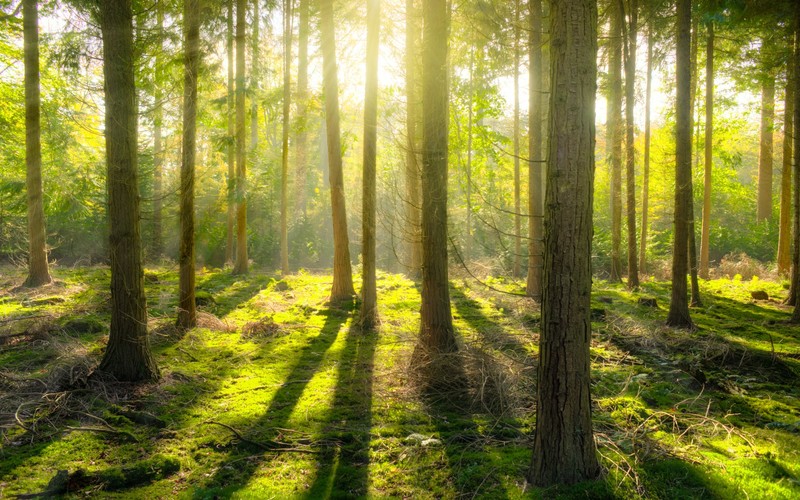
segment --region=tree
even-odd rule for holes
[[[541,0],[530,0],[529,59],[529,84],[530,88],[529,97],[529,184],[528,203],[529,219],[528,268],[526,292],[532,298],[537,301],[541,299],[543,257],[542,253],[543,227],[542,172],[543,168],[542,141],[542,53],[541,42],[542,20],[542,7]]]
[[[422,270],[421,325],[419,342],[414,353],[415,366],[423,367],[430,363],[435,366],[440,355],[456,351],[457,347],[454,335],[450,305],[448,270],[447,189],[448,161],[448,83],[447,71],[448,27],[449,21],[446,0],[425,0],[423,4],[422,95],[423,122],[422,183]]]
[[[592,429],[590,387],[590,347],[591,331],[590,308],[591,279],[592,213],[595,138],[594,115],[596,86],[597,18],[597,3],[589,0],[565,0],[553,3],[551,13],[551,122],[546,199],[544,258],[540,359],[538,370],[537,416],[530,481],[535,485],[570,484],[595,478],[601,472],[596,454]]]
[[[147,315],[143,276],[139,200],[137,176],[137,118],[134,67],[132,13],[131,0],[120,0],[113,2],[99,2],[99,22],[103,40],[103,62],[105,97],[105,130],[108,183],[108,199],[110,230],[111,294],[111,321],[109,341],[98,371],[107,373],[121,381],[138,381],[158,379],[159,371],[151,352],[147,330]]]
[[[760,136],[760,148],[758,168],[757,220],[762,221],[772,219],[773,145],[773,132],[775,107],[774,103],[775,97],[775,75],[771,69],[767,69],[762,77],[761,86],[761,113]],[[769,38],[765,38],[762,42],[762,52],[770,52],[774,51],[769,42]]]
[[[690,33],[691,23],[691,0],[677,0],[676,45],[676,163],[673,248],[671,297],[667,325],[682,328],[691,328],[692,324],[689,312],[687,297],[687,271],[689,218],[693,215],[690,213],[691,185],[691,95],[690,53],[691,37]]]
[[[608,103],[606,126],[607,130],[607,141],[610,152],[611,176],[611,207],[612,225],[611,232],[612,244],[610,281],[621,281],[622,273],[621,257],[622,205],[622,127],[621,119],[622,109],[622,26],[624,22],[621,2],[613,0],[610,6],[610,27],[608,51],[609,62]]]
[[[623,33],[628,35],[624,37],[625,88],[626,142],[626,199],[628,240],[627,251],[628,279],[627,286],[633,290],[639,286],[636,238],[635,163],[635,127],[634,118],[636,67],[638,0],[629,0],[628,24],[626,31],[624,19],[622,23]],[[622,0],[620,0],[622,10]]]
[[[180,214],[179,293],[179,302],[177,324],[178,328],[187,329],[195,327],[197,323],[195,296],[195,253],[194,194],[196,143],[197,85],[199,62],[199,32],[200,28],[199,9],[199,0],[184,0],[184,69],[182,154],[180,192]]]
[[[306,215],[306,191],[307,173],[306,155],[308,96],[308,51],[309,29],[309,0],[299,0],[298,54],[298,69],[296,99],[297,103],[297,111],[299,122],[296,151],[295,200],[296,209],[298,214]]]
[[[790,56],[787,61],[786,68],[786,78],[783,133],[783,148],[781,183],[779,236],[777,262],[779,274],[786,276],[789,272],[791,267],[791,207],[792,185],[792,139],[794,104],[794,76],[796,69]],[[788,44],[793,53],[793,44],[790,39]]]
[[[514,249],[513,272],[514,277],[521,276],[522,243],[521,224],[521,180],[520,157],[520,106],[519,87],[520,51],[520,0],[515,0],[514,7],[514,63],[513,67],[514,75],[514,115],[513,119],[514,183]]]
[[[153,259],[157,260],[163,254],[163,231],[162,227],[163,211],[163,166],[164,162],[163,139],[163,105],[164,97],[163,93],[164,77],[163,45],[164,31],[164,9],[163,0],[157,0],[156,5],[157,31],[157,47],[155,52],[154,99],[154,113],[153,120],[154,124],[153,165],[153,233],[151,250]]]
[[[380,20],[380,0],[369,0],[367,4],[367,40],[364,130],[363,171],[362,235],[363,271],[362,298],[360,321],[363,330],[372,330],[378,321],[377,308],[376,275],[376,178],[378,63]]]
[[[792,136],[793,148],[793,161],[794,191],[793,195],[794,205],[793,236],[793,255],[792,288],[794,293],[789,295],[794,298],[794,307],[791,322],[800,324],[800,193],[800,134],[798,130],[800,123],[800,90],[797,85],[800,80],[797,69],[800,64],[800,5],[794,4],[794,44],[793,65],[795,69],[794,77],[793,130]]]
[[[706,92],[705,147],[704,176],[704,187],[701,235],[699,275],[708,280],[709,274],[710,215],[711,207],[712,172],[713,154],[712,150],[713,144],[713,117],[714,75],[714,27],[713,22],[709,22],[706,50]]]
[[[292,0],[284,0],[283,12],[284,20],[284,31],[283,35],[284,41],[283,84],[282,137],[281,187],[280,244],[281,272],[284,276],[289,274],[288,224],[288,187],[290,108],[291,100],[291,57],[292,35]]]
[[[406,50],[405,55],[406,77],[406,132],[407,136],[405,170],[405,193],[406,197],[405,234],[408,241],[409,266],[411,275],[418,276],[421,270],[422,254],[420,222],[421,218],[420,209],[421,205],[420,196],[420,174],[418,146],[418,123],[419,119],[418,106],[419,99],[418,78],[419,29],[418,24],[419,9],[415,5],[415,0],[406,0]]]
[[[233,274],[245,274],[248,270],[247,231],[247,206],[246,167],[247,156],[246,150],[245,109],[245,98],[246,94],[245,81],[245,58],[246,12],[247,0],[236,0],[236,24],[235,43],[236,47],[235,106],[236,110],[235,133],[236,178],[235,185],[236,207],[236,257]]]
[[[652,20],[648,25],[647,64],[646,89],[645,92],[645,121],[643,162],[642,181],[642,214],[641,229],[639,247],[639,267],[642,272],[646,272],[646,257],[648,226],[649,192],[651,129],[651,107],[652,85],[653,59],[654,37]]]
[[[234,229],[236,218],[236,174],[235,169],[236,159],[235,146],[234,75],[234,15],[233,0],[227,0],[227,96],[226,100],[227,136],[227,213],[225,262],[233,262],[234,256]]]
[[[323,60],[323,81],[325,100],[325,111],[329,175],[333,226],[334,251],[333,274],[333,283],[330,298],[332,302],[349,299],[355,294],[352,280],[342,166],[338,94],[338,82],[332,0],[320,0],[320,37]]]
[[[48,266],[46,246],[46,237],[42,191],[40,127],[40,109],[38,11],[37,0],[23,0],[23,25],[25,80],[26,176],[29,252],[29,268],[25,286],[37,287],[51,282]]]

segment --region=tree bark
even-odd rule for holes
[[[344,189],[342,166],[338,95],[338,79],[335,46],[335,37],[332,0],[320,0],[320,27],[321,47],[323,58],[323,80],[325,99],[329,176],[331,195],[334,247],[333,282],[330,298],[332,302],[349,299],[355,294],[352,280]]]
[[[676,43],[676,172],[674,218],[674,235],[671,297],[667,325],[682,328],[691,328],[692,324],[689,312],[687,297],[687,250],[690,213],[691,181],[691,92],[690,55],[691,0],[677,0]]]
[[[163,53],[164,25],[164,6],[162,0],[157,0],[156,5],[157,29],[157,49],[155,53],[154,92],[154,129],[153,166],[154,170],[153,177],[153,232],[151,248],[152,252],[152,260],[158,261],[163,253],[163,176],[163,160],[164,156],[163,139],[163,102],[164,68]]]
[[[281,271],[284,276],[289,275],[288,220],[289,203],[288,199],[289,141],[291,90],[291,58],[292,36],[292,0],[284,0],[284,41],[283,81],[282,152],[281,175],[281,203],[280,226],[280,248]]]
[[[246,167],[247,158],[246,145],[245,100],[246,95],[245,72],[246,32],[246,16],[247,0],[236,0],[236,31],[235,35],[236,51],[236,76],[235,97],[236,119],[235,125],[236,173],[236,219],[237,223],[236,240],[236,257],[233,274],[246,274],[248,269],[247,232],[247,200]]]
[[[226,101],[227,109],[227,149],[227,211],[225,263],[233,262],[235,249],[234,230],[236,218],[236,178],[235,165],[236,161],[235,146],[234,75],[235,62],[234,57],[234,17],[233,0],[227,0],[227,97]]]
[[[783,133],[783,149],[781,183],[780,213],[779,236],[777,263],[779,273],[784,276],[789,274],[791,266],[791,217],[792,183],[792,154],[794,99],[794,75],[796,71],[795,67],[790,60],[787,64],[787,79],[785,91],[785,105]],[[794,45],[790,43],[790,48]]]
[[[608,7],[612,10],[611,17],[609,39],[609,93],[607,119],[607,133],[610,140],[611,186],[612,244],[611,259],[611,281],[618,282],[622,280],[621,247],[622,221],[622,124],[621,120],[622,110],[622,26],[624,22],[620,1],[615,1]]]
[[[99,2],[99,18],[103,41],[103,66],[105,81],[105,128],[109,199],[111,279],[111,321],[109,341],[98,371],[107,373],[121,381],[137,381],[158,379],[159,371],[151,353],[147,329],[147,315],[143,275],[139,199],[137,176],[137,118],[134,67],[132,13],[131,0],[120,0],[113,2]]]
[[[47,259],[45,222],[42,191],[40,127],[40,88],[39,65],[38,9],[36,0],[23,0],[23,19],[25,86],[26,162],[26,183],[29,249],[29,268],[25,286],[37,287],[51,282]]]
[[[378,320],[376,282],[376,177],[378,65],[380,21],[380,0],[367,0],[367,40],[364,130],[363,175],[362,237],[363,269],[362,300],[360,314],[360,323],[363,330],[373,330]]]
[[[711,192],[712,186],[712,169],[713,155],[712,151],[713,141],[713,107],[714,85],[714,30],[713,23],[709,23],[706,51],[706,100],[705,141],[704,182],[704,189],[701,238],[699,275],[705,279],[709,279],[709,254],[710,232]]]
[[[514,249],[513,274],[515,278],[521,276],[522,243],[521,224],[521,179],[520,156],[520,105],[519,88],[520,48],[520,0],[515,0],[514,11],[515,20],[514,25],[514,115],[513,119],[514,183]]]
[[[591,420],[590,361],[591,322],[590,318],[592,219],[595,132],[594,119],[596,81],[597,3],[589,0],[566,0],[553,3],[551,27],[551,127],[546,198],[545,239],[540,356],[538,375],[537,413],[532,466],[528,477],[535,485],[571,484],[596,478],[600,472],[595,449]]]
[[[629,0],[628,24],[626,40],[624,45],[625,71],[626,158],[626,198],[628,242],[627,242],[628,288],[635,289],[639,287],[637,248],[635,185],[635,125],[634,120],[635,94],[638,4],[637,0]],[[619,0],[621,4],[623,0]]]
[[[775,86],[775,76],[771,74],[765,76],[762,86],[762,93],[760,135],[760,146],[758,178],[757,221],[766,221],[772,219],[772,194],[773,172],[773,142]]]
[[[465,173],[466,177],[466,223],[465,236],[464,259],[466,265],[472,257],[472,169],[473,147],[474,105],[474,94],[475,54],[476,48],[472,45],[470,55],[469,70],[468,95],[467,103],[468,109],[467,138],[467,157]]]
[[[543,257],[542,253],[543,239],[543,215],[542,184],[543,180],[542,107],[542,0],[530,0],[529,61],[529,150],[528,173],[529,184],[528,203],[529,220],[528,267],[526,293],[537,302],[541,299]]]
[[[295,202],[296,212],[304,217],[307,215],[306,189],[307,181],[307,158],[306,153],[308,113],[308,51],[309,29],[309,0],[299,0],[298,54],[298,68],[296,98],[297,103],[298,127],[296,146]]]
[[[695,307],[699,307],[702,305],[699,288],[697,251],[696,238],[696,218],[694,208],[693,174],[690,188],[692,195],[689,199],[689,212],[688,253],[689,271],[691,288],[690,301],[690,306]],[[698,16],[693,16],[692,22],[691,45],[691,62],[690,66],[691,76],[690,104],[691,114],[691,120],[690,131],[698,130],[696,136],[699,141],[699,127],[695,130],[695,123],[700,121],[695,119],[695,112],[696,94],[698,78],[697,58],[699,47],[699,25]],[[696,164],[699,165],[699,155],[695,155]]]
[[[798,300],[798,292],[800,292],[800,134],[797,130],[800,123],[800,90],[797,85],[800,80],[797,69],[800,64],[800,5],[795,5],[794,28],[795,32],[793,65],[795,69],[794,82],[793,123],[794,128],[792,136],[794,169],[793,168],[794,182],[794,191],[793,196],[794,200],[793,243],[793,272],[792,276],[794,293],[794,306],[791,323],[800,323],[800,300]]]
[[[646,273],[646,258],[648,227],[650,159],[651,133],[651,107],[652,85],[653,57],[654,39],[652,23],[648,25],[647,64],[647,69],[645,99],[645,121],[643,162],[642,185],[642,212],[641,233],[639,245],[639,268],[642,273]]]
[[[194,195],[196,152],[197,80],[200,61],[199,49],[200,11],[199,0],[184,0],[184,78],[183,101],[183,127],[180,202],[180,220],[181,232],[179,262],[179,302],[177,326],[183,329],[195,328],[197,321],[195,294]]]
[[[411,275],[415,277],[420,276],[422,261],[421,230],[421,221],[420,168],[418,126],[419,119],[418,104],[420,100],[418,87],[419,59],[419,9],[415,0],[406,0],[406,52],[405,56],[406,76],[406,127],[407,137],[405,171],[406,212],[405,217],[405,237],[408,243],[409,270]]]

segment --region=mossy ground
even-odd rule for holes
[[[357,303],[327,305],[330,277],[300,273],[284,278],[264,272],[236,278],[224,270],[205,270],[198,275],[198,288],[204,292],[200,328],[184,333],[172,329],[177,293],[176,269],[147,269],[146,278],[153,347],[163,375],[159,383],[133,386],[98,381],[89,376],[105,345],[109,313],[108,270],[104,268],[54,268],[55,283],[37,291],[17,288],[25,276],[20,269],[3,268],[0,288],[0,348],[0,497],[51,491],[58,479],[69,474],[68,495],[143,498],[288,498],[363,497],[432,498],[476,497],[495,498],[800,498],[800,328],[785,323],[790,311],[779,303],[786,293],[781,283],[721,279],[702,283],[704,305],[691,311],[699,330],[688,332],[663,328],[669,284],[649,281],[635,294],[616,284],[597,282],[594,290],[593,385],[596,439],[606,473],[600,480],[571,487],[542,490],[526,485],[525,476],[531,457],[539,314],[537,306],[526,298],[489,291],[472,282],[452,281],[453,313],[462,353],[457,360],[469,386],[458,398],[417,392],[407,370],[418,327],[419,291],[413,282],[399,275],[379,274],[380,328],[375,334],[359,330]],[[492,286],[519,293],[521,284],[494,278]],[[749,291],[765,290],[773,301],[752,301]],[[636,304],[639,297],[655,297],[657,309]]]

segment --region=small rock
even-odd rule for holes
[[[408,442],[421,443],[426,440],[429,439],[428,437],[418,433],[413,433],[406,437],[404,441]]]
[[[769,296],[768,293],[762,290],[757,290],[755,291],[751,291],[751,297],[755,300],[769,300]]]
[[[649,297],[641,297],[637,299],[637,304],[644,307],[654,308],[658,308],[657,300],[655,298]]]
[[[439,446],[442,444],[440,440],[435,438],[429,438],[424,440],[420,443],[422,447],[434,446]]]
[[[591,319],[594,321],[601,321],[605,319],[606,317],[606,310],[602,308],[593,308],[595,307],[591,308]]]

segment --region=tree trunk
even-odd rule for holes
[[[706,53],[706,104],[704,180],[704,191],[703,204],[699,275],[705,279],[709,279],[709,251],[711,198],[712,176],[712,165],[713,157],[712,153],[713,139],[713,106],[714,84],[713,54],[714,46],[714,32],[713,23],[709,23]]]
[[[225,263],[233,262],[234,256],[234,228],[236,217],[236,179],[235,164],[236,160],[235,151],[234,72],[234,19],[233,0],[227,0],[227,7],[227,116],[227,211],[226,240]]]
[[[528,205],[529,219],[528,268],[526,293],[537,302],[541,299],[543,258],[542,254],[543,238],[543,215],[542,184],[543,180],[542,127],[542,7],[541,0],[530,0],[529,61],[529,147],[528,176],[529,182]]]
[[[282,152],[281,177],[281,204],[280,227],[280,247],[281,271],[284,276],[289,275],[288,223],[288,212],[289,208],[288,197],[289,139],[291,92],[291,58],[292,36],[292,0],[284,0],[284,41],[283,81]]]
[[[421,220],[420,169],[418,127],[419,118],[418,105],[420,99],[418,86],[419,58],[419,9],[416,5],[414,0],[406,0],[406,53],[405,57],[406,75],[406,107],[407,115],[406,119],[407,135],[405,174],[406,207],[405,236],[408,242],[409,271],[412,276],[418,277],[421,272],[422,258],[421,233]]]
[[[296,95],[298,120],[298,129],[296,143],[295,205],[297,214],[305,217],[307,209],[306,196],[307,168],[306,145],[307,141],[308,105],[308,51],[309,29],[309,0],[299,0],[298,56],[298,70]]]
[[[100,27],[103,39],[103,66],[105,81],[105,128],[109,203],[111,282],[111,321],[109,341],[98,371],[107,373],[121,381],[153,380],[159,378],[159,370],[151,353],[147,329],[147,315],[143,276],[139,200],[137,176],[137,117],[134,69],[132,14],[131,0],[121,0],[114,2],[99,2]]]
[[[591,322],[590,318],[592,221],[595,131],[594,123],[597,37],[597,4],[588,0],[566,0],[553,3],[551,27],[552,80],[550,142],[546,198],[545,238],[540,355],[538,378],[537,413],[532,466],[528,477],[534,485],[571,484],[596,478],[600,472],[595,449],[591,420],[590,365]]]
[[[698,266],[696,236],[696,218],[694,208],[693,174],[690,189],[692,195],[689,199],[689,212],[688,255],[690,282],[691,286],[690,303],[691,307],[699,307],[702,305],[700,296],[698,274]],[[696,137],[699,141],[699,127],[695,129],[694,123],[700,121],[695,119],[695,103],[698,77],[697,64],[697,60],[699,45],[699,22],[697,16],[693,16],[692,22],[691,45],[691,62],[690,66],[691,76],[690,104],[691,114],[691,123],[690,130],[693,131],[697,130]],[[696,164],[699,165],[699,155],[695,155]]]
[[[689,312],[687,297],[687,251],[690,213],[691,183],[691,91],[690,54],[691,0],[677,0],[676,45],[676,172],[674,218],[674,235],[671,297],[667,325],[682,328],[691,328],[692,324]]]
[[[448,269],[447,192],[448,160],[448,110],[447,39],[449,18],[446,0],[424,0],[423,5],[423,49],[422,53],[423,75],[422,103],[423,107],[422,234],[423,261],[422,266],[421,328],[419,342],[414,354],[414,362],[417,367],[423,367],[443,354],[456,351],[457,347],[454,334],[450,305]]]
[[[800,124],[800,90],[797,85],[800,80],[797,69],[800,64],[800,5],[795,5],[794,26],[795,32],[793,65],[795,69],[794,78],[793,128],[792,139],[793,144],[794,178],[794,187],[793,256],[793,270],[792,279],[794,291],[794,307],[791,322],[800,324],[800,301],[797,294],[800,290],[800,133],[798,133],[798,124]]]
[[[791,267],[791,213],[792,179],[792,143],[794,92],[794,74],[796,70],[790,60],[787,64],[787,80],[785,92],[785,105],[783,135],[783,149],[781,185],[779,237],[777,261],[779,273],[784,276],[788,275]]]
[[[760,135],[760,148],[758,174],[758,188],[757,221],[769,221],[772,217],[772,194],[773,172],[773,142],[775,86],[775,75],[769,74],[762,83],[762,93]]]
[[[520,157],[520,107],[519,86],[520,50],[520,0],[515,0],[514,11],[515,18],[514,27],[514,107],[513,128],[514,172],[514,250],[513,273],[514,278],[521,276],[522,243],[521,224],[521,180]]]
[[[248,270],[247,232],[247,204],[246,165],[247,160],[246,145],[245,105],[246,90],[245,86],[246,14],[247,0],[236,0],[236,76],[235,100],[236,116],[235,130],[236,168],[236,219],[237,223],[236,246],[236,257],[233,274],[245,274]]]
[[[199,64],[199,31],[200,27],[199,10],[199,0],[184,0],[184,78],[183,101],[183,129],[180,195],[180,220],[181,232],[179,260],[179,302],[177,326],[183,329],[193,328],[197,325],[195,295],[194,198],[196,143],[197,83]]]
[[[25,77],[25,114],[26,136],[26,180],[29,250],[29,272],[24,286],[37,287],[51,282],[47,261],[45,224],[42,191],[40,125],[39,45],[38,38],[38,9],[36,0],[24,0],[23,7],[24,55]]]
[[[629,7],[627,36],[624,45],[625,68],[626,134],[626,199],[628,243],[627,241],[628,288],[635,289],[639,287],[636,233],[635,168],[635,126],[634,119],[637,39],[637,26],[638,4],[637,0],[629,0]],[[623,32],[626,32],[623,15]],[[621,4],[623,0],[619,0]]]
[[[329,176],[331,195],[334,247],[333,282],[330,298],[332,302],[348,299],[355,295],[352,279],[342,166],[340,134],[338,94],[338,79],[335,46],[335,37],[332,0],[320,0],[320,27],[321,47],[323,58],[323,80],[325,99]]]
[[[610,5],[611,13],[609,40],[609,90],[607,121],[607,136],[609,140],[611,171],[611,198],[612,232],[611,270],[610,281],[620,282],[622,277],[621,252],[622,212],[622,125],[621,121],[622,107],[622,35],[621,31],[624,20],[620,1],[615,1]]]
[[[163,253],[163,229],[162,225],[163,215],[163,159],[164,155],[163,138],[163,108],[164,62],[163,58],[164,20],[164,9],[163,0],[158,0],[156,4],[157,30],[157,49],[155,53],[154,96],[154,129],[153,166],[154,170],[153,177],[153,231],[151,247],[153,261],[158,261]]]
[[[380,0],[367,0],[367,37],[365,106],[364,125],[362,232],[363,273],[362,300],[360,315],[360,322],[363,330],[373,330],[378,320],[376,282],[376,175],[378,64],[380,20]]]
[[[473,148],[474,104],[474,100],[475,49],[474,44],[471,48],[469,67],[468,100],[467,104],[468,108],[467,139],[466,184],[466,225],[465,236],[464,263],[466,266],[472,256],[472,168]]]
[[[642,185],[642,212],[641,233],[639,245],[639,268],[642,273],[646,273],[646,258],[648,227],[649,193],[650,148],[651,142],[651,107],[652,85],[653,59],[654,36],[652,24],[648,24],[648,34],[647,57],[648,57],[647,68],[645,102],[645,121],[643,162]]]

